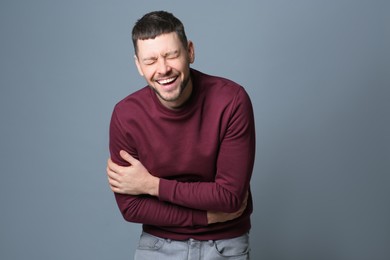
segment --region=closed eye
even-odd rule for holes
[[[180,53],[179,51],[174,51],[166,53],[166,55],[163,55],[168,59],[174,59],[178,57],[179,57]]]
[[[143,62],[144,65],[150,65],[154,64],[157,60],[156,58],[146,58],[148,59],[144,59]]]

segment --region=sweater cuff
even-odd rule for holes
[[[204,227],[208,225],[207,212],[205,211],[197,210],[193,210],[193,225],[196,226],[200,226]]]
[[[160,177],[159,188],[159,195],[158,197],[160,201],[170,202],[171,203],[175,204],[174,199],[174,195],[176,188],[177,184],[177,180],[169,180],[161,178]],[[192,224],[195,226],[206,226],[208,225],[207,212],[202,210],[192,209]]]
[[[159,196],[158,194],[159,200],[169,202],[175,203],[171,200],[173,200],[173,196],[176,185],[176,181],[172,180],[168,180],[161,178],[160,177],[159,186]]]

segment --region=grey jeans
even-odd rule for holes
[[[138,247],[135,253],[135,260],[204,260],[215,259],[248,260],[250,248],[249,245],[249,235],[247,234],[236,238],[211,241],[200,241],[192,239],[184,241],[179,241],[160,238],[143,232],[140,238]]]

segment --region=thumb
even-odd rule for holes
[[[133,165],[139,161],[137,160],[133,157],[127,152],[123,150],[120,151],[120,156],[125,160],[131,164],[129,165]]]

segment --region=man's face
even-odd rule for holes
[[[173,109],[183,105],[186,100],[190,97],[192,90],[192,83],[190,79],[190,70],[189,66],[194,60],[194,50],[192,42],[188,42],[188,47],[186,50],[175,32],[159,35],[155,39],[137,40],[138,53],[135,57],[136,64],[139,72],[146,80],[149,85],[156,93],[159,99],[164,106]]]

